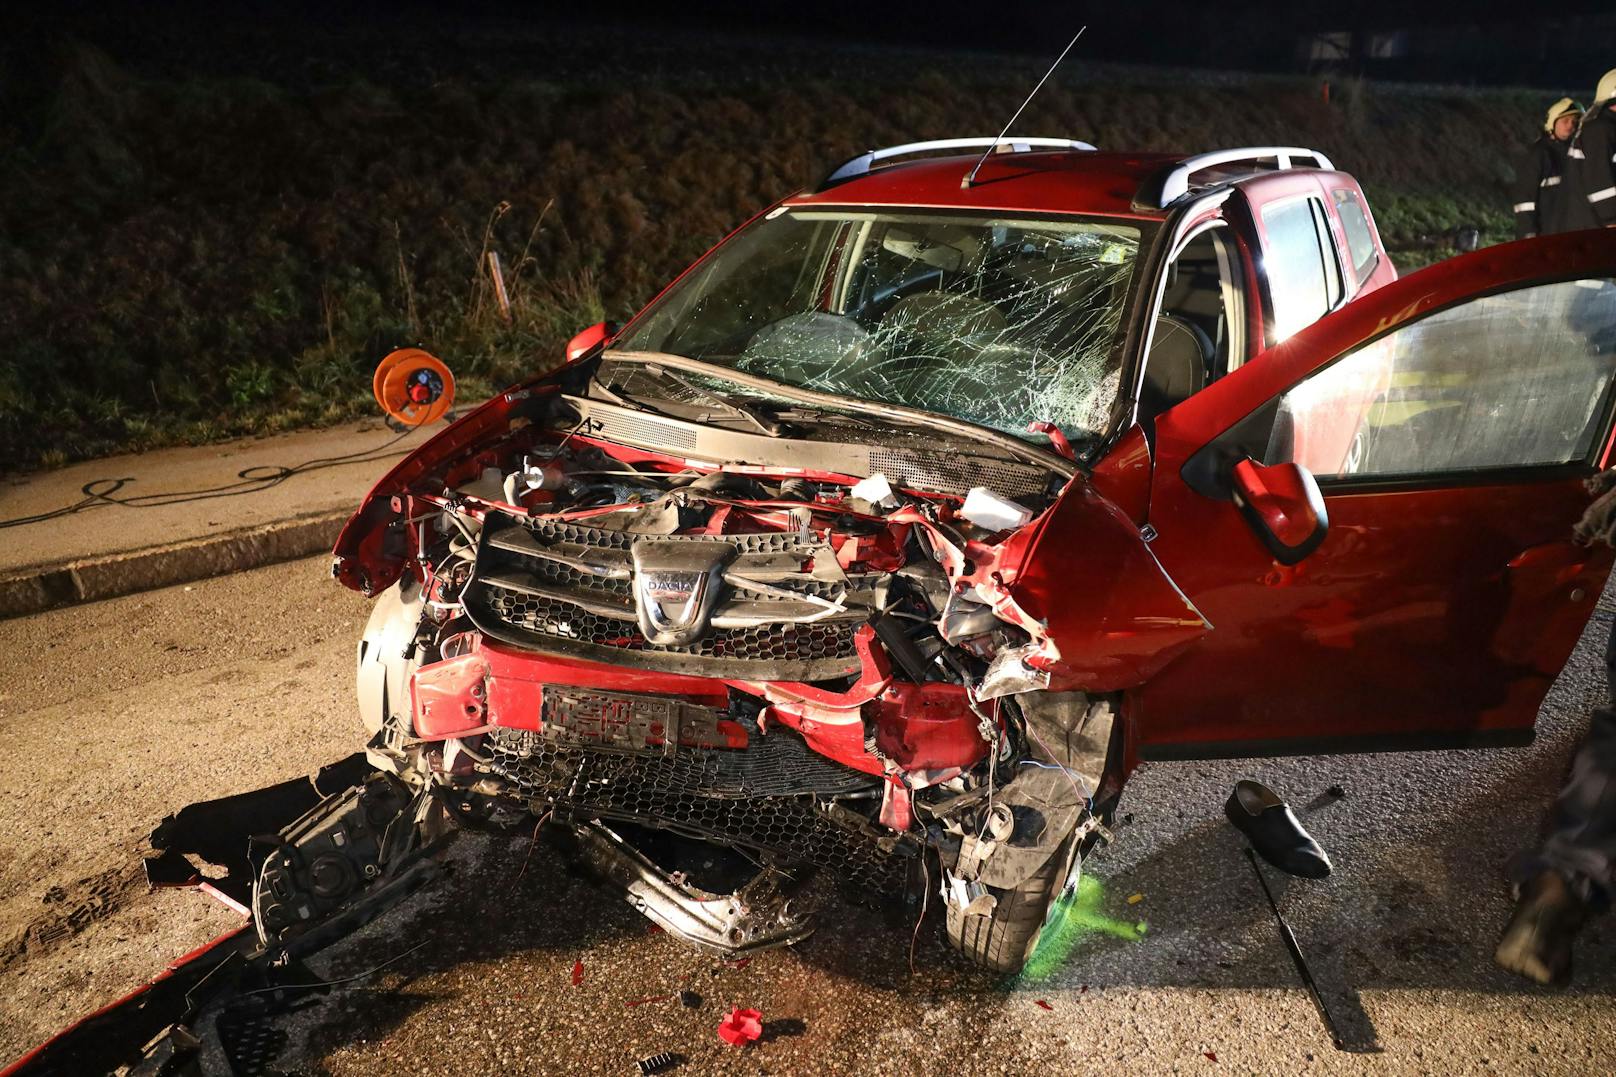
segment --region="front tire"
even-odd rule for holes
[[[996,903],[989,913],[968,915],[950,903],[947,909],[946,928],[950,944],[977,965],[998,973],[1013,974],[1020,972],[1034,952],[1046,926],[1054,921],[1060,900],[1074,890],[1079,868],[1075,836],[1068,838],[1039,870],[1018,886],[1005,889],[985,887]]]

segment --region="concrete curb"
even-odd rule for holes
[[[195,540],[52,565],[31,566],[0,577],[0,619],[19,617],[59,607],[108,598],[236,572],[329,550],[351,513],[345,509],[228,531]]]

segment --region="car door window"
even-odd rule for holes
[[[1260,211],[1266,236],[1263,264],[1271,302],[1271,336],[1276,344],[1318,319],[1338,303],[1343,293],[1340,271],[1321,200],[1305,197],[1264,204]]]
[[[1616,360],[1616,282],[1594,279],[1545,284],[1471,299],[1408,323],[1352,352],[1293,387],[1279,398],[1265,461],[1299,463],[1322,480],[1362,477],[1459,475],[1480,471],[1555,466],[1592,460],[1599,447]]]
[[[1365,208],[1356,193],[1347,189],[1339,188],[1330,192],[1344,231],[1357,282],[1360,286],[1373,273],[1379,257]]]

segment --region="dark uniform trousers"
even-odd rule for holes
[[[1570,881],[1573,891],[1596,907],[1607,907],[1616,893],[1616,618],[1606,644],[1605,658],[1609,697],[1604,705],[1593,710],[1588,731],[1573,760],[1569,777],[1548,815],[1542,846],[1533,854],[1518,860],[1512,874],[1521,882],[1544,870],[1554,870]]]

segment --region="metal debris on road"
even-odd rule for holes
[[[1310,994],[1323,1024],[1335,1047],[1340,1050],[1345,1050],[1344,1041],[1337,1029],[1297,942],[1274,897],[1253,850],[1248,846],[1245,851],[1275,917],[1283,941],[1289,951],[1299,975]]]

